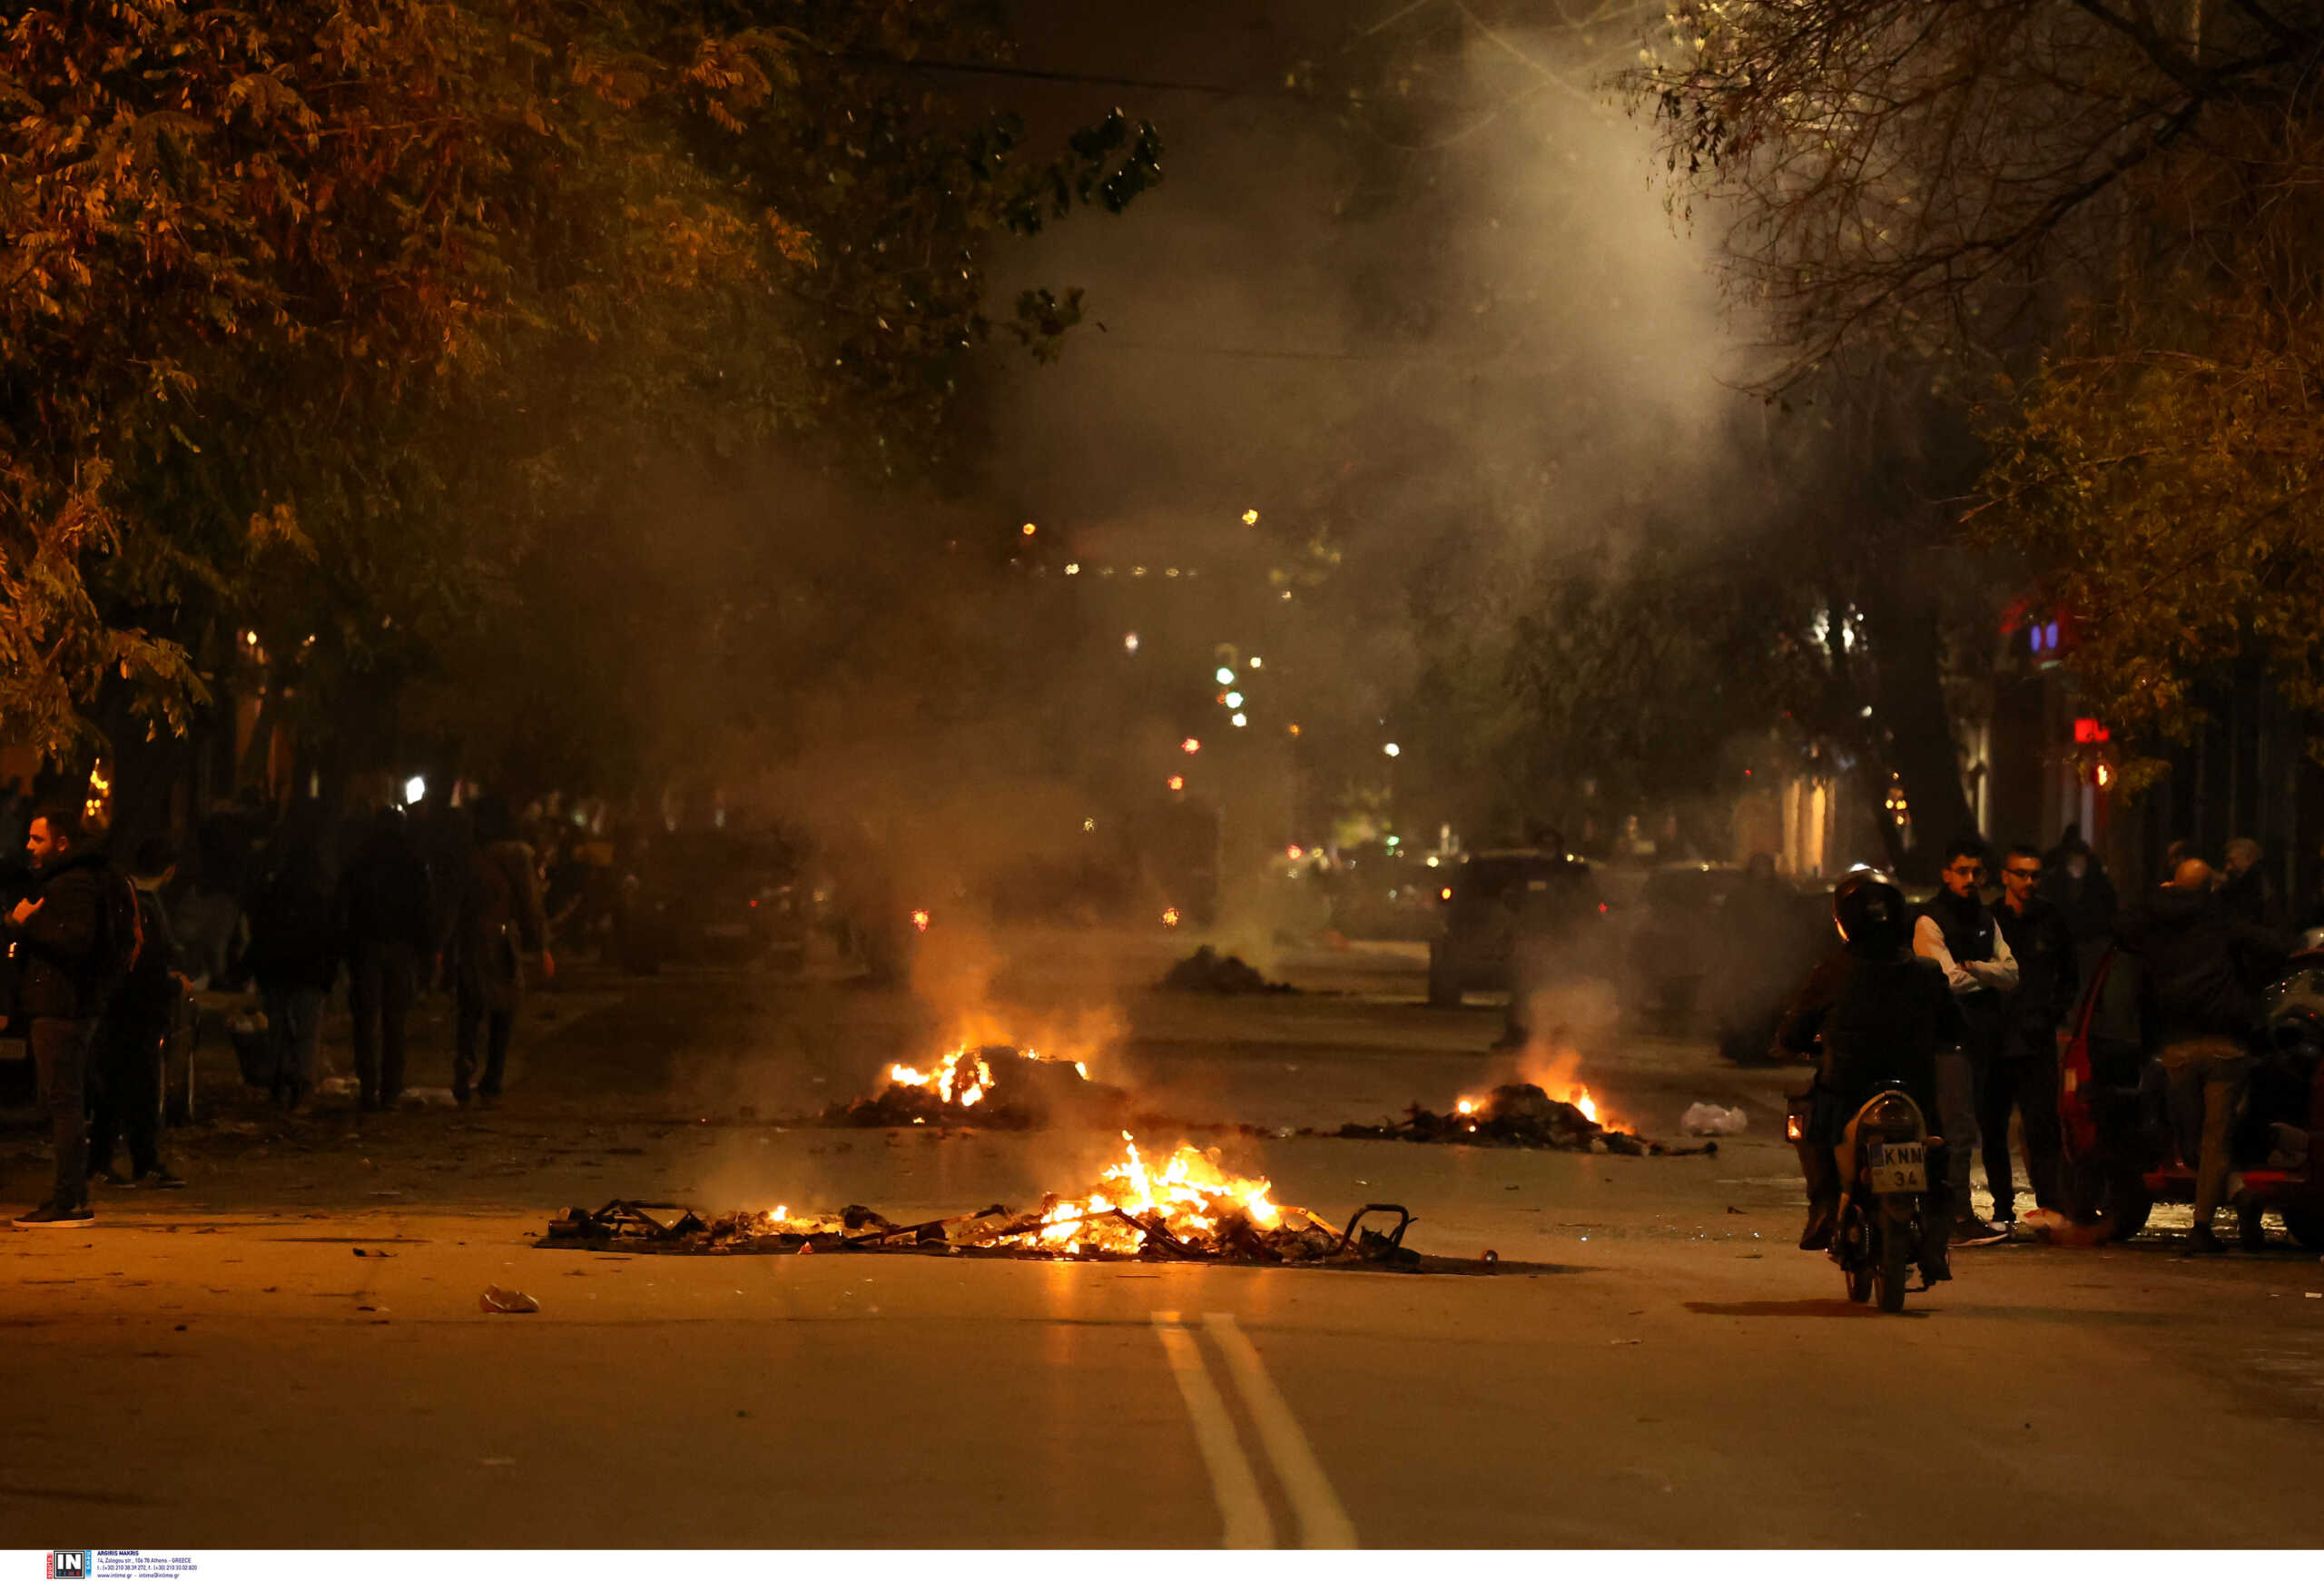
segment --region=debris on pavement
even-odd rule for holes
[[[537,1299],[521,1291],[493,1285],[487,1288],[479,1298],[480,1309],[489,1313],[508,1314],[537,1313],[541,1309]]]
[[[992,1044],[954,1049],[927,1071],[898,1063],[889,1067],[887,1084],[873,1097],[828,1106],[820,1117],[823,1125],[866,1128],[975,1124],[996,1129],[1028,1129],[1056,1125],[1118,1126],[1125,1118],[1131,1097],[1125,1090],[1089,1079],[1085,1062],[1048,1057],[1029,1049]]]
[[[1210,1261],[1257,1266],[1363,1267],[1415,1271],[1529,1271],[1529,1266],[1423,1256],[1402,1244],[1414,1216],[1400,1204],[1368,1203],[1339,1228],[1307,1210],[1274,1203],[1271,1181],[1235,1176],[1221,1167],[1217,1153],[1182,1143],[1163,1161],[1148,1161],[1126,1135],[1126,1157],[1103,1171],[1091,1191],[1075,1200],[1045,1195],[1038,1207],[1017,1211],[999,1202],[973,1212],[911,1223],[897,1222],[861,1204],[837,1213],[793,1213],[787,1206],[703,1218],[675,1204],[615,1201],[594,1213],[576,1207],[551,1222],[537,1248],[724,1255],[875,1251],[1080,1261]]]
[[[1352,1140],[1384,1140],[1610,1152],[1634,1156],[1682,1156],[1716,1154],[1716,1141],[1695,1146],[1670,1146],[1601,1124],[1583,1104],[1551,1098],[1538,1084],[1514,1083],[1494,1088],[1486,1101],[1462,1100],[1452,1113],[1440,1113],[1412,1104],[1404,1120],[1368,1125],[1352,1122],[1326,1134]]]
[[[1734,1135],[1742,1133],[1748,1128],[1748,1113],[1740,1107],[1728,1108],[1709,1102],[1698,1102],[1689,1107],[1681,1118],[1680,1128],[1689,1135]]]
[[[1266,993],[1283,995],[1300,992],[1289,983],[1272,981],[1236,955],[1219,955],[1210,945],[1201,945],[1187,958],[1174,964],[1156,984],[1160,991],[1228,995]]]

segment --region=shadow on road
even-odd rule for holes
[[[1729,1302],[1685,1301],[1687,1310],[1704,1315],[1769,1318],[1818,1318],[1854,1319],[1884,1317],[1876,1308],[1835,1298],[1801,1299]],[[1898,1315],[1914,1318],[1926,1317],[1925,1312],[1909,1311]]]

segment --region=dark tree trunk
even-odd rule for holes
[[[1934,880],[1945,844],[1958,835],[1976,834],[1975,820],[1963,785],[1957,747],[1942,686],[1943,639],[1935,599],[1905,589],[1881,589],[1867,603],[1879,659],[1880,697],[1876,721],[1884,727],[1885,756],[1903,790],[1913,828],[1913,844],[1907,852],[1891,838],[1899,874],[1920,883]]]

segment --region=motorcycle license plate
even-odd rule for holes
[[[1924,1191],[1927,1189],[1925,1144],[1914,1143],[1870,1144],[1866,1160],[1871,1190],[1876,1192]]]

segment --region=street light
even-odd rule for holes
[[[1237,712],[1231,716],[1231,724],[1236,727],[1244,727],[1247,723],[1246,715]]]
[[[1133,631],[1126,634],[1122,643],[1127,653],[1134,655],[1139,650],[1139,637]]]
[[[409,805],[419,804],[427,794],[427,785],[423,776],[414,775],[406,781],[403,789],[405,803]]]
[[[1391,742],[1385,745],[1383,749],[1384,754],[1393,758],[1400,756],[1401,749],[1398,744]]]
[[[1231,708],[1240,708],[1244,701],[1243,695],[1237,691],[1228,691],[1224,696],[1223,702]]]
[[[1221,667],[1215,671],[1215,678],[1221,686],[1232,686],[1236,678],[1234,671],[1230,667]]]

